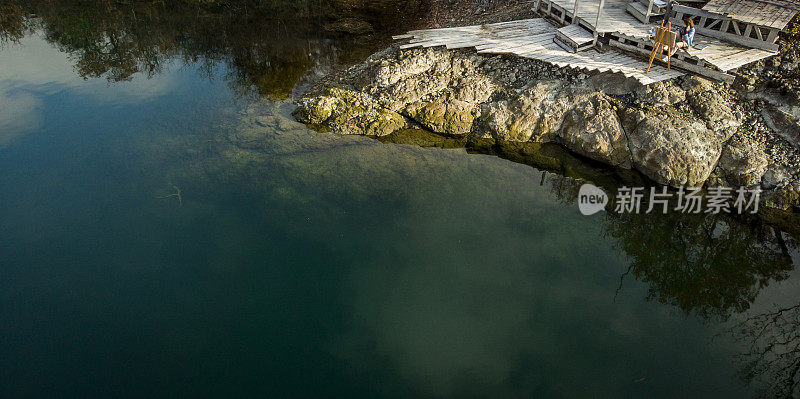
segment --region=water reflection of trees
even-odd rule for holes
[[[663,303],[679,307],[686,312],[694,312],[703,317],[718,316],[724,319],[734,313],[740,313],[747,310],[760,291],[772,281],[785,279],[792,268],[792,261],[781,235],[770,227],[762,224],[746,224],[727,216],[705,214],[689,215],[679,213],[639,215],[626,214],[621,216],[611,213],[605,225],[605,234],[615,240],[615,245],[631,258],[629,272],[639,280],[649,284],[649,296]]]
[[[759,388],[764,397],[794,398],[800,394],[800,304],[745,316],[759,293],[771,282],[783,280],[794,267],[790,252],[797,249],[797,243],[791,236],[757,219],[747,220],[726,215],[668,213],[664,214],[617,214],[609,211],[604,221],[604,234],[631,260],[628,269],[621,277],[621,283],[628,274],[648,284],[648,298],[670,305],[703,318],[731,319],[730,332],[744,350],[736,356],[743,381]],[[555,197],[566,203],[574,204],[581,181],[557,175],[549,175],[550,187]],[[604,187],[607,192],[614,192],[614,187]]]
[[[745,350],[737,356],[741,363],[742,378],[749,383],[756,382],[764,388],[761,393],[765,397],[796,398],[800,393],[800,304],[776,309],[749,317],[735,324],[731,329],[735,338],[744,345]]]
[[[794,266],[788,250],[796,245],[793,240],[785,238],[779,230],[757,220],[748,220],[728,215],[668,213],[620,214],[608,211],[604,224],[604,235],[613,240],[615,247],[629,258],[630,264],[623,278],[628,275],[648,284],[648,298],[677,307],[687,313],[693,313],[703,318],[716,317],[724,319],[747,310],[760,291],[771,282],[785,279]],[[557,198],[573,204],[582,181],[551,175],[551,188]],[[615,187],[605,187],[607,192],[614,193]]]
[[[199,1],[189,0],[170,2],[95,0],[68,0],[55,2],[40,0],[16,0],[0,4],[0,29],[3,40],[19,40],[29,26],[37,27],[49,41],[74,58],[76,73],[85,78],[104,77],[111,81],[129,81],[136,73],[151,76],[161,72],[169,61],[179,59],[199,65],[212,76],[216,66],[224,66],[225,77],[234,89],[244,94],[256,94],[262,97],[288,98],[298,80],[316,63],[354,62],[366,56],[373,48],[367,39],[358,37],[331,37],[320,30],[318,21],[308,19],[309,13],[303,2],[279,1]]]

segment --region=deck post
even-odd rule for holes
[[[649,23],[652,10],[653,6],[653,0],[649,0],[648,8],[645,17],[647,21],[647,23]]]
[[[579,4],[580,0],[575,0],[574,7],[573,11],[572,24],[578,24],[578,14]]]
[[[601,15],[604,8],[605,2],[605,0],[600,0],[598,7],[598,11],[596,20],[594,28],[594,38],[595,42],[597,41],[599,34],[599,26],[601,19]]]

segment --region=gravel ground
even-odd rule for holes
[[[794,180],[800,178],[800,151],[788,141],[771,130],[766,124],[760,113],[759,108],[764,106],[760,100],[748,101],[740,103],[744,111],[744,118],[742,126],[736,134],[744,140],[757,143],[763,148],[770,162],[784,167]],[[783,186],[779,184],[779,188]]]
[[[536,16],[532,9],[534,2],[514,0],[507,1],[453,0],[430,0],[428,10],[417,27],[418,29],[474,25],[480,24],[501,22],[518,19],[532,18]]]
[[[763,95],[775,101],[785,104],[800,106],[800,14],[781,35],[780,43],[781,47],[779,56],[754,63],[740,70],[740,77],[735,86],[741,95],[746,95],[752,99],[739,101],[745,115],[744,125],[741,134],[746,138],[762,144],[768,156],[776,163],[785,167],[795,180],[800,178],[800,150],[768,127],[762,115],[763,108],[774,106],[759,97]]]

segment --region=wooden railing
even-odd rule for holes
[[[691,16],[695,23],[696,33],[745,46],[775,52],[779,51],[776,42],[779,33],[779,29],[739,21],[723,15],[709,12],[700,9],[679,5],[673,5],[671,19],[672,23],[679,26],[686,15]]]

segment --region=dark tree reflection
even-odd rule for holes
[[[777,308],[771,311],[751,316],[735,324],[731,330],[735,338],[743,344],[745,351],[737,356],[742,365],[741,370],[743,379],[749,383],[757,383],[762,387],[761,395],[765,397],[794,398],[800,396],[800,303],[793,306],[782,308]]]
[[[322,30],[326,16],[308,11],[327,9],[310,7],[312,1],[203,1],[195,0],[167,1],[65,0],[56,2],[41,0],[16,0],[0,4],[0,40],[18,40],[32,28],[41,31],[47,40],[74,59],[76,73],[85,78],[105,78],[112,82],[129,80],[138,74],[148,77],[161,73],[166,65],[176,59],[199,66],[211,76],[220,70],[233,89],[242,94],[281,99],[290,97],[295,86],[305,75],[334,67],[340,63],[358,62],[378,47],[374,37],[333,35]]]
[[[726,215],[667,213],[619,214],[612,211],[607,213],[604,225],[604,235],[612,239],[616,248],[629,257],[630,264],[620,280],[621,288],[624,278],[630,275],[648,284],[648,299],[673,306],[706,320],[714,318],[731,322],[730,332],[743,351],[735,356],[743,382],[753,386],[762,397],[800,398],[800,304],[773,309],[767,312],[752,314],[750,307],[762,290],[772,282],[786,279],[794,266],[790,253],[797,250],[797,243],[792,236],[758,219]],[[554,196],[564,203],[575,204],[582,181],[554,174],[548,174],[547,181]],[[616,192],[615,186],[604,186],[606,193]]]
[[[615,247],[629,258],[629,265],[621,280],[630,275],[648,284],[648,299],[676,307],[687,313],[695,314],[704,319],[715,317],[724,320],[732,315],[747,311],[761,290],[772,282],[786,279],[793,266],[790,249],[797,247],[794,240],[777,229],[757,219],[723,214],[685,214],[678,212],[660,213],[660,208],[646,214],[647,204],[643,203],[641,212],[637,214],[613,212],[613,205],[609,205],[604,224],[604,236],[611,239]],[[548,180],[552,194],[562,202],[574,205],[583,181],[549,173]],[[615,193],[617,188],[612,185],[603,185],[606,193]]]
[[[757,223],[748,224],[725,215],[673,213],[665,214],[623,214],[609,213],[605,225],[605,235],[615,241],[615,245],[630,258],[629,273],[637,279],[649,284],[649,298],[679,308],[688,313],[692,312],[704,318],[716,316],[725,319],[731,315],[747,310],[760,291],[772,281],[785,279],[793,266],[785,243],[779,233],[769,226]]]

